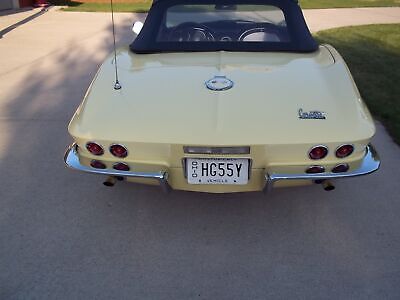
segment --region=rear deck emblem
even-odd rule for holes
[[[207,88],[213,91],[223,91],[231,89],[234,85],[234,82],[226,77],[227,76],[218,76],[218,75],[213,78],[205,82]]]
[[[314,111],[304,112],[302,108],[301,107],[298,111],[299,120],[300,119],[314,119],[325,120],[326,118],[326,113],[324,112],[318,111]]]

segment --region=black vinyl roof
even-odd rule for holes
[[[313,52],[317,50],[318,46],[311,34],[306,24],[300,7],[297,0],[154,0],[142,30],[138,36],[130,46],[132,52],[144,54],[149,53],[174,52],[199,52],[222,51],[251,52]],[[181,5],[203,5],[270,5],[280,8],[284,14],[286,20],[287,28],[291,38],[290,42],[235,42],[218,41],[206,42],[176,42],[172,41],[162,42],[157,41],[157,36],[166,11],[172,6]]]

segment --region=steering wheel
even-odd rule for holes
[[[215,39],[212,30],[207,27],[207,26],[193,22],[186,22],[181,24],[180,24],[171,30],[168,39],[169,41],[186,42],[193,42],[214,41]]]
[[[248,41],[252,42],[253,41],[277,42],[278,42],[282,41],[281,40],[279,32],[279,29],[277,29],[276,25],[270,24],[263,24],[262,27],[257,27],[246,30],[239,36],[238,41],[244,42]]]

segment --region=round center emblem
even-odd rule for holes
[[[207,88],[214,91],[223,91],[228,90],[232,88],[234,84],[232,80],[229,79],[225,76],[215,76],[215,77],[205,82]]]

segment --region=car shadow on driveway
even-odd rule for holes
[[[327,193],[318,186],[274,190],[271,194],[253,193],[216,195],[175,191],[165,196],[158,187],[121,183],[112,188],[103,187],[101,177],[81,173],[66,169],[62,160],[64,151],[71,140],[67,132],[68,121],[79,104],[101,61],[93,52],[110,52],[111,38],[100,42],[101,48],[92,48],[76,43],[7,76],[15,81],[9,83],[7,91],[0,92],[2,97],[0,117],[0,165],[2,186],[0,190],[0,267],[0,299],[30,298],[51,299],[221,299],[312,298],[395,298],[400,295],[400,279],[399,194],[398,147],[391,142],[381,127],[376,141],[385,166],[379,173],[338,183],[336,192]],[[118,45],[126,44],[130,37],[126,31],[118,37]],[[131,24],[123,23],[121,27],[128,28]]]

